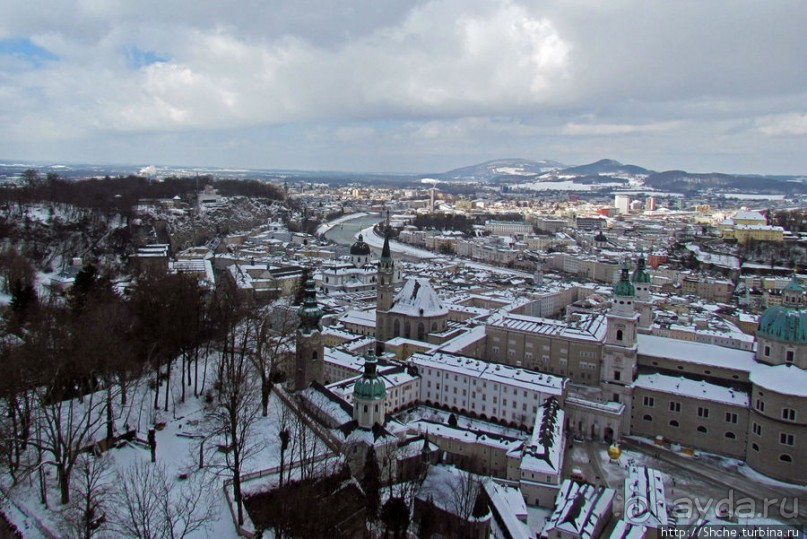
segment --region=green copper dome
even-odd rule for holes
[[[362,377],[354,385],[354,399],[359,400],[383,400],[386,395],[386,387],[383,381],[377,377],[377,362],[374,357],[367,357],[365,360],[365,371]]]
[[[795,274],[791,279],[789,283],[785,286],[784,290],[798,292],[803,293],[804,289],[803,285],[799,282]]]
[[[629,268],[626,261],[622,267],[620,280],[614,287],[614,295],[625,297],[635,295],[635,288],[631,283],[629,277]]]
[[[646,269],[646,264],[645,259],[643,253],[641,253],[637,262],[637,267],[634,271],[631,279],[633,283],[644,284],[649,284],[651,280],[650,276]]]
[[[807,343],[807,312],[781,306],[774,306],[767,309],[761,316],[757,329],[757,337],[767,338],[782,341],[796,343]]]

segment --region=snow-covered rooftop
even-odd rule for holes
[[[807,371],[799,368],[793,365],[786,365],[771,366],[759,364],[750,374],[750,379],[752,383],[756,385],[778,393],[802,397],[807,397]]]
[[[624,505],[623,518],[630,525],[644,525],[651,528],[659,528],[667,525],[668,519],[663,478],[660,471],[642,466],[630,466],[624,482]]]
[[[567,479],[563,483],[556,498],[556,507],[549,519],[542,533],[549,536],[549,532],[554,531],[580,537],[584,539],[593,539],[594,535],[603,524],[602,520],[608,518],[613,502],[615,491],[611,489],[587,484],[582,485]]]
[[[647,528],[640,525],[630,524],[622,520],[618,520],[608,539],[644,539],[647,534]]]
[[[420,368],[430,368],[460,374],[474,378],[543,392],[550,395],[561,396],[564,390],[566,379],[562,377],[527,370],[500,364],[490,363],[467,357],[444,353],[429,355],[422,353],[415,353],[408,360]]]
[[[490,500],[495,516],[495,523],[506,530],[502,535],[514,539],[529,539],[534,536],[526,523],[528,514],[526,504],[521,493],[518,488],[499,484],[492,480],[484,481],[484,487]]]
[[[604,339],[606,331],[606,317],[601,315],[582,315],[577,322],[568,322],[545,318],[507,313],[497,313],[488,321],[488,325],[513,330],[581,340],[588,340],[600,342]]]
[[[700,400],[705,400],[724,403],[736,406],[748,406],[749,398],[747,393],[728,387],[703,381],[699,381],[656,373],[639,375],[633,383],[633,387],[694,398]]]
[[[564,420],[564,413],[556,403],[552,405],[552,398],[541,406],[531,437],[525,448],[520,467],[523,470],[544,475],[556,475],[560,473],[565,449],[565,441],[563,436]]]
[[[376,315],[374,310],[368,311],[351,310],[343,314],[339,319],[343,324],[351,324],[375,327],[376,321]]]
[[[448,314],[448,310],[442,304],[433,288],[427,279],[423,278],[413,278],[406,281],[400,291],[396,294],[390,312],[393,313],[416,317],[430,317],[443,316]]]
[[[749,351],[727,348],[710,344],[687,341],[676,339],[643,334],[637,336],[639,354],[644,356],[668,359],[689,363],[734,369],[749,372],[757,365],[754,359],[754,353]]]
[[[516,448],[522,444],[522,440],[495,433],[457,426],[453,427],[446,424],[425,419],[421,419],[408,423],[408,427],[415,429],[420,433],[445,439],[452,440],[466,444],[470,443],[500,449],[508,452]]]

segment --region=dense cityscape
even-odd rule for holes
[[[180,536],[277,535],[523,537],[656,537],[668,530],[712,530],[742,523],[780,531],[798,528],[806,517],[798,503],[807,482],[801,462],[807,378],[803,327],[805,247],[801,191],[771,192],[771,181],[753,192],[663,191],[645,186],[652,172],[611,161],[562,168],[512,160],[489,163],[434,178],[398,178],[394,185],[359,175],[353,180],[327,178],[224,179],[175,170],[169,175],[68,178],[70,167],[6,168],[2,217],[7,241],[2,254],[4,327],[3,512],[8,532],[28,536],[133,534],[153,526]],[[168,501],[165,511],[140,506],[145,498]]]

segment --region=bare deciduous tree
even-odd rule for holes
[[[168,477],[164,466],[142,462],[130,466],[117,474],[117,489],[113,492],[111,499],[115,509],[110,516],[110,527],[121,536],[143,539],[182,539],[193,533],[207,528],[215,517],[215,511],[209,495],[210,490],[201,473],[193,474],[181,483]]]
[[[236,326],[232,326],[227,333],[225,345],[219,359],[218,369],[218,377],[216,381],[217,395],[214,405],[208,413],[208,418],[213,434],[223,442],[223,468],[229,472],[233,481],[234,497],[237,507],[239,525],[244,523],[243,500],[241,490],[241,473],[244,462],[254,454],[258,448],[258,440],[253,435],[254,427],[260,416],[260,406],[255,373],[248,356],[252,336],[249,323]]]
[[[478,476],[466,471],[457,469],[451,480],[452,486],[452,495],[449,501],[449,508],[458,517],[462,536],[469,536],[470,532],[471,520],[477,508],[477,502],[482,493],[483,488],[481,481]]]
[[[96,535],[105,531],[109,501],[108,497],[112,491],[111,484],[112,477],[109,459],[103,455],[95,456],[89,453],[83,453],[77,460],[75,468],[75,477],[71,487],[71,500],[63,512],[63,526],[69,537],[76,537],[84,539],[89,539]]]
[[[290,346],[294,338],[294,332],[299,322],[296,313],[284,303],[278,301],[272,307],[270,312],[249,318],[249,322],[252,326],[255,342],[250,358],[260,378],[261,384],[261,404],[262,414],[265,418],[268,413],[268,404],[272,385],[283,375],[285,362],[291,355]]]

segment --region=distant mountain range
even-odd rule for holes
[[[650,174],[652,171],[635,165],[623,164],[615,160],[608,159],[604,159],[596,162],[584,165],[563,168],[559,173],[563,175],[585,176],[596,175],[630,175],[637,176]]]
[[[522,159],[498,159],[475,165],[454,169],[447,172],[431,175],[438,179],[451,180],[465,180],[490,181],[503,176],[519,178],[527,176],[531,177],[551,171],[565,168],[567,165],[554,161],[547,160],[537,161]]]
[[[38,163],[30,163],[0,160],[0,181],[18,181],[23,171],[29,168],[37,169],[42,175],[52,172],[69,179],[110,176],[145,175],[152,177],[209,175],[225,179],[255,179],[267,181],[314,182],[340,184],[358,182],[368,184],[408,186],[426,179],[449,182],[503,184],[513,185],[540,184],[542,190],[566,190],[570,183],[586,186],[586,190],[613,189],[619,185],[688,194],[704,192],[727,193],[735,192],[790,195],[807,193],[807,176],[783,176],[739,175],[716,173],[693,173],[677,170],[659,172],[609,159],[604,159],[588,164],[569,166],[556,161],[512,158],[493,160],[440,173],[420,174],[362,173],[268,169],[246,169],[203,167],[152,166]]]
[[[449,171],[432,177],[445,180],[516,184],[537,183],[545,184],[546,190],[552,190],[551,183],[566,184],[570,181],[580,185],[589,185],[593,191],[599,183],[606,189],[613,189],[615,184],[623,184],[663,191],[691,194],[708,191],[727,193],[735,192],[773,194],[807,194],[807,176],[781,176],[737,175],[718,173],[694,173],[678,170],[658,172],[635,165],[625,164],[608,158],[584,165],[569,166],[553,161],[531,161],[523,159],[501,159]]]

